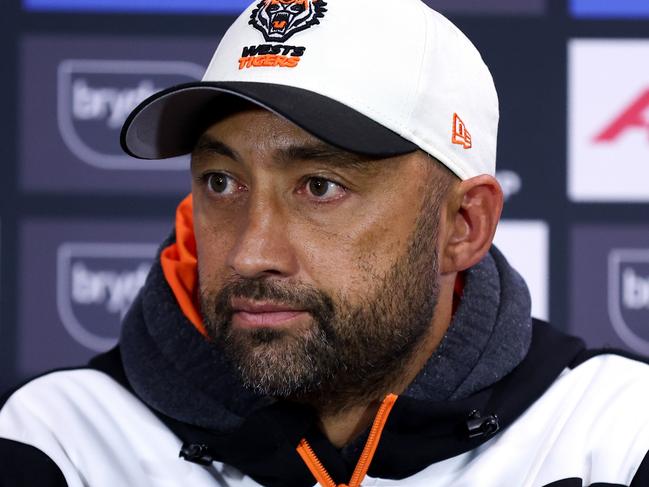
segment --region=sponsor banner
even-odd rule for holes
[[[622,348],[649,356],[649,230],[645,227],[578,226],[573,230],[572,247],[572,272],[570,329],[573,333],[582,336],[590,346],[609,346]]]
[[[96,12],[133,12],[144,13],[148,12],[163,13],[204,13],[237,14],[244,10],[249,4],[251,0],[23,0],[23,9],[34,11],[73,11]]]
[[[474,0],[423,0],[430,6],[436,10],[446,13],[479,14],[544,14],[546,10],[546,0],[482,0],[478,1]]]
[[[19,372],[23,375],[35,374],[50,368],[83,364],[93,355],[108,350],[117,342],[121,321],[145,280],[160,243],[171,228],[171,224],[151,222],[135,223],[99,223],[91,221],[38,221],[25,222],[21,229],[21,263],[18,344],[18,356]]]
[[[649,63],[637,62],[642,59],[649,59],[649,40],[591,40],[577,39],[569,42],[568,189],[569,197],[576,202],[649,202],[649,103]]]
[[[649,3],[645,0],[571,0],[570,6],[572,14],[577,17],[591,18],[614,17],[624,17],[628,18],[637,17],[649,17]]]
[[[495,236],[494,243],[507,259],[510,264],[521,274],[529,289],[532,301],[532,315],[538,319],[549,320],[549,226],[545,221],[523,220],[501,220]]]
[[[204,13],[239,14],[252,2],[248,0],[103,0],[23,0],[23,9],[34,11],[82,11],[105,12],[127,12],[186,13]],[[482,0],[478,3],[474,0],[427,0],[428,4],[437,10],[444,12],[473,13],[487,13],[538,14],[545,12],[546,0]]]
[[[56,37],[26,37],[22,42],[21,149],[21,183],[26,190],[54,192],[116,192],[183,193],[189,191],[188,157],[158,161],[144,161],[132,158],[123,153],[119,141],[120,128],[131,110],[145,98],[160,90],[176,84],[196,81],[200,78],[218,40],[160,39],[54,38]]]

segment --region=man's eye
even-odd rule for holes
[[[307,184],[308,192],[317,198],[322,199],[336,199],[345,194],[345,189],[340,185],[332,181],[323,178],[313,177],[308,180]]]
[[[210,191],[217,194],[221,195],[226,194],[231,194],[236,188],[236,184],[234,180],[229,176],[223,173],[212,173],[207,176],[207,185]]]

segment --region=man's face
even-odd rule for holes
[[[198,256],[201,307],[206,327],[215,345],[222,349],[241,375],[244,384],[262,395],[322,400],[335,395],[338,401],[359,396],[368,397],[394,382],[429,331],[437,297],[437,235],[441,194],[431,187],[433,161],[420,153],[382,160],[370,160],[332,148],[283,119],[261,109],[246,109],[215,123],[203,135],[192,156],[194,219]]]

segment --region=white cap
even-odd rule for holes
[[[201,82],[177,86],[152,96],[135,109],[126,122],[122,132],[122,147],[132,156],[147,159],[160,159],[190,152],[199,135],[219,113],[219,107],[231,94],[241,97],[276,113],[328,143],[353,152],[377,156],[392,156],[420,149],[436,158],[463,180],[482,174],[494,175],[499,112],[497,95],[491,75],[477,50],[464,34],[447,19],[417,0],[263,0],[247,8],[225,34]]]

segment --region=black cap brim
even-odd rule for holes
[[[141,103],[130,115],[123,126],[121,134],[121,146],[127,154],[140,159],[162,159],[190,153],[199,136],[219,115],[219,108],[226,94],[244,99],[281,116],[327,143],[348,151],[375,157],[390,157],[409,153],[419,149],[416,145],[364,115],[341,103],[317,93],[299,88],[275,84],[243,82],[197,82],[173,87],[156,94]]]

